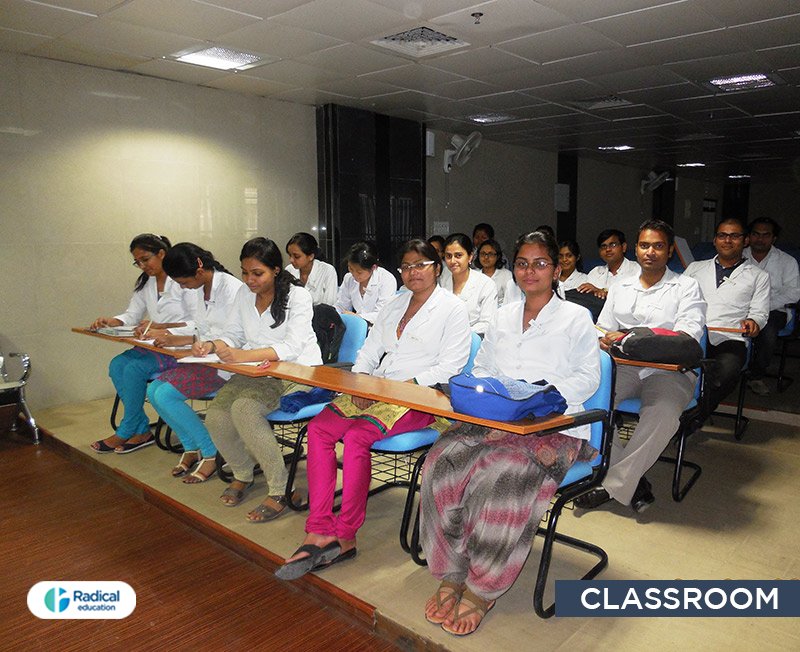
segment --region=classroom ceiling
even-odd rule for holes
[[[774,181],[800,180],[800,2],[794,0],[491,0],[484,2],[453,0],[0,0],[0,50],[134,73],[309,105],[335,103],[421,121],[431,128],[464,134],[477,129],[490,140],[549,151],[564,151],[660,171],[684,163],[706,163],[684,174],[718,180],[736,172]],[[205,45],[226,46],[266,56],[266,64],[233,73],[176,62],[169,55]],[[377,46],[374,40],[423,26],[466,43],[459,48],[416,58]],[[748,73],[776,74],[776,86],[728,93],[714,92],[703,84],[713,78]],[[478,125],[471,117],[490,114],[507,116],[504,122]],[[633,149],[619,153],[597,148],[629,144]]]

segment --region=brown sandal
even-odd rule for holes
[[[453,612],[454,615],[452,624],[448,627],[446,623],[442,623],[441,627],[445,631],[456,636],[465,636],[474,633],[478,628],[486,615],[496,604],[496,600],[486,600],[475,594],[466,588]],[[479,614],[480,618],[478,622],[472,630],[464,632],[457,631],[455,628],[460,621],[474,614]],[[472,606],[463,611],[459,611],[460,607],[466,602],[467,604]]]
[[[428,602],[434,601],[436,608],[434,614],[441,613],[443,608],[448,608],[444,616],[428,615],[428,604],[426,604],[425,617],[427,621],[433,624],[440,625],[448,618],[458,604],[465,589],[465,584],[458,584],[444,579],[440,584],[436,592]]]

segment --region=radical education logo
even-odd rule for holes
[[[131,614],[136,607],[136,593],[127,583],[118,581],[64,581],[58,582],[44,581],[36,583],[29,591],[27,597],[28,609],[37,617],[43,619],[122,619]]]

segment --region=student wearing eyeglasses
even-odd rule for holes
[[[596,452],[588,444],[588,425],[549,435],[524,437],[462,422],[442,435],[429,451],[422,474],[420,539],[431,574],[441,583],[424,608],[426,620],[459,637],[474,632],[497,599],[512,586],[528,557],[540,518],[570,467],[577,459],[591,459]],[[596,332],[587,310],[562,299],[555,292],[559,278],[558,249],[554,237],[538,231],[521,236],[516,245],[513,259],[515,277],[525,299],[502,306],[493,319],[476,358],[473,375],[485,377],[507,376],[532,383],[543,379],[556,386],[568,404],[567,413],[583,410],[583,403],[596,391],[600,380],[600,358]]]
[[[497,241],[490,239],[483,242],[478,246],[476,258],[476,267],[486,276],[490,278],[495,284],[497,292],[498,306],[503,304],[504,295],[506,286],[509,282],[513,282],[513,275],[511,271],[505,267],[506,263],[501,246]]]
[[[466,305],[468,312],[472,331],[480,335],[484,334],[489,323],[497,309],[497,289],[492,279],[478,271],[470,268],[474,252],[474,246],[472,240],[465,234],[457,233],[449,235],[445,242],[444,260],[451,273],[451,278],[440,278],[440,285],[461,299]]]
[[[604,265],[597,266],[588,273],[588,280],[577,288],[580,293],[591,293],[600,298],[605,299],[610,288],[620,280],[627,277],[638,276],[641,272],[640,266],[634,261],[625,258],[625,253],[627,249],[627,245],[624,233],[616,229],[606,229],[598,235],[597,242],[600,258],[605,261]]]
[[[371,471],[370,447],[375,442],[388,436],[428,427],[444,430],[450,423],[409,408],[341,394],[308,424],[308,455],[307,460],[310,512],[305,528],[307,534],[301,546],[276,573],[279,578],[288,580],[356,556],[356,532],[364,522]],[[380,312],[352,368],[352,372],[428,386],[446,382],[464,368],[469,356],[471,337],[467,310],[463,302],[436,284],[441,270],[441,261],[434,248],[423,240],[410,240],[400,251],[400,274],[407,291],[396,294]],[[344,443],[341,509],[337,514],[332,511],[337,472],[335,445],[340,441]]]
[[[162,265],[163,260],[171,246],[167,237],[144,233],[135,237],[129,246],[134,266],[142,271],[136,282],[133,295],[126,311],[113,317],[99,317],[90,325],[92,329],[119,326],[133,326],[137,337],[153,337],[167,328],[186,326],[194,316],[196,305],[196,293],[191,290],[184,290],[168,276]],[[109,374],[124,407],[124,415],[113,435],[92,443],[91,448],[97,453],[129,453],[155,443],[144,407],[147,382],[153,374],[177,366],[173,357],[140,348],[133,348],[114,357],[109,366]]]

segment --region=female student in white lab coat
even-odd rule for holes
[[[232,363],[287,361],[307,365],[322,365],[321,353],[312,326],[312,296],[283,266],[281,251],[274,242],[261,236],[245,242],[240,255],[242,277],[246,285],[237,293],[230,316],[221,335],[209,341],[196,342],[193,348],[193,354],[203,356],[216,353],[223,362]],[[233,472],[234,480],[220,497],[224,505],[232,507],[241,503],[247,490],[253,483],[255,464],[260,465],[267,483],[267,496],[262,503],[248,513],[247,520],[253,523],[265,522],[277,517],[286,510],[285,487],[288,479],[281,449],[265,416],[278,407],[282,394],[309,388],[275,378],[234,375],[219,391],[206,412],[206,425],[213,441]]]
[[[166,274],[162,262],[171,245],[167,237],[146,233],[135,236],[130,245],[134,265],[142,270],[127,310],[122,314],[112,317],[99,317],[91,325],[92,329],[113,326],[135,326],[137,336],[141,337],[153,330],[186,325],[193,317],[195,309],[195,293],[183,289]],[[133,348],[114,357],[109,366],[109,374],[124,407],[124,416],[114,434],[90,445],[96,453],[129,453],[154,443],[154,436],[150,430],[149,419],[143,410],[147,383],[154,373],[166,370],[176,365],[174,358],[141,348]]]
[[[291,237],[286,246],[286,251],[289,257],[290,264],[286,266],[286,270],[299,279],[301,283],[311,294],[314,305],[323,304],[334,305],[337,297],[338,279],[336,268],[320,259],[320,251],[317,241],[312,234],[301,232],[297,232]]]
[[[376,441],[385,437],[426,427],[448,427],[428,414],[399,406],[342,394],[308,424],[308,470],[310,514],[306,523],[307,535],[302,545],[276,574],[282,579],[296,579],[307,572],[356,556],[356,534],[364,521],[371,474],[370,446]],[[352,368],[352,372],[423,385],[442,383],[461,371],[468,359],[471,339],[467,312],[464,303],[436,284],[441,270],[441,260],[432,246],[422,240],[411,240],[400,251],[401,264],[399,270],[407,291],[399,293],[381,310]],[[337,470],[335,445],[340,441],[344,443],[341,511],[335,515],[333,505]]]
[[[172,471],[173,477],[182,477],[185,484],[203,483],[216,472],[216,449],[203,422],[191,407],[186,403],[187,399],[200,399],[216,393],[232,375],[201,364],[182,364],[165,372],[148,386],[147,397],[162,418],[177,435],[185,451]],[[211,340],[220,335],[232,310],[234,300],[243,283],[214,258],[212,253],[192,243],[180,243],[171,248],[163,260],[163,266],[169,276],[182,287],[198,294],[194,328],[186,326],[157,332],[153,342],[158,346],[173,346],[192,345],[196,339]]]
[[[379,266],[378,254],[374,244],[367,242],[358,242],[351,247],[345,257],[348,270],[339,289],[335,307],[341,313],[355,313],[372,325],[380,310],[397,291],[397,281],[389,271]]]
[[[498,306],[502,305],[505,292],[506,285],[509,281],[513,282],[513,276],[510,270],[506,269],[502,249],[497,241],[491,239],[483,241],[478,247],[476,258],[476,267],[486,276],[490,278],[495,284],[497,292],[497,298]]]
[[[472,331],[483,335],[497,310],[497,289],[492,279],[479,271],[469,269],[473,258],[474,248],[472,240],[465,234],[456,233],[451,235],[446,239],[444,260],[453,275],[448,279],[440,279],[441,286],[457,295],[467,306]]]

